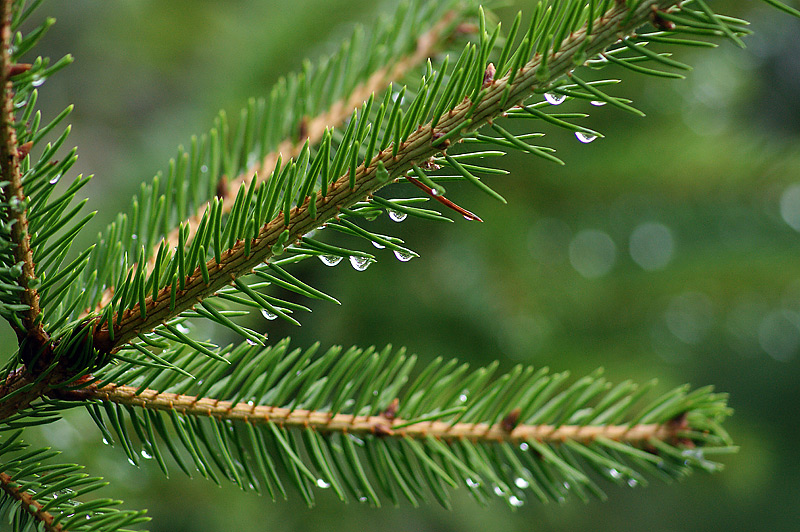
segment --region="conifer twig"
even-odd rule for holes
[[[213,258],[206,263],[207,280],[200,267],[187,278],[173,300],[169,286],[162,289],[156,298],[149,295],[145,301],[145,314],[137,305],[114,320],[113,331],[109,331],[107,321],[101,324],[97,318],[93,344],[102,351],[110,352],[185,311],[270,258],[277,243],[291,244],[326,221],[337,216],[340,210],[361,201],[410,169],[444,150],[452,143],[528,98],[531,91],[546,88],[560,77],[570,74],[575,67],[575,58],[584,54],[589,57],[602,51],[649,20],[653,7],[664,10],[679,4],[678,0],[643,0],[630,10],[626,2],[618,2],[607,12],[593,22],[590,36],[586,36],[586,27],[567,37],[556,52],[547,54],[547,76],[538,71],[543,59],[537,54],[523,66],[511,82],[508,75],[493,81],[481,92],[482,96],[474,102],[467,99],[445,113],[434,129],[430,123],[416,129],[401,146],[390,146],[373,157],[369,165],[359,165],[353,177],[346,173],[329,187],[327,196],[316,196],[315,206],[309,208],[310,196],[302,205],[292,208],[286,224],[284,212],[263,227],[251,242],[239,241],[222,255],[220,264]]]
[[[402,79],[414,68],[433,55],[437,48],[448,35],[443,34],[456,16],[456,11],[447,11],[435,25],[417,39],[417,45],[414,52],[374,72],[367,80],[355,87],[348,97],[335,102],[325,111],[314,117],[306,120],[302,135],[296,138],[287,138],[280,142],[276,148],[255,164],[234,178],[227,181],[218,191],[218,196],[222,201],[222,213],[228,213],[232,207],[238,190],[243,186],[248,186],[255,179],[259,181],[266,180],[279,161],[297,157],[301,152],[306,142],[314,144],[320,141],[326,129],[338,127],[374,93],[381,91],[393,81]],[[200,224],[207,205],[203,205],[200,209],[184,221],[184,225],[188,227],[187,242],[191,242]],[[174,228],[164,239],[168,248],[176,246],[179,241],[179,228]],[[113,299],[113,287],[108,287],[97,305],[97,311]],[[150,271],[156,259],[159,242],[151,254],[147,267]]]
[[[1,0],[0,5],[0,62],[0,168],[1,180],[6,183],[2,189],[2,200],[7,206],[11,240],[15,245],[13,250],[14,264],[21,264],[22,271],[17,283],[25,289],[20,293],[20,302],[30,308],[22,312],[22,323],[11,323],[20,341],[27,338],[29,342],[28,349],[37,350],[47,343],[47,335],[38,319],[40,314],[38,293],[28,285],[35,277],[33,258],[30,246],[25,196],[22,187],[20,160],[25,156],[23,147],[19,146],[14,125],[15,119],[11,76],[19,70],[12,65],[11,48],[12,33],[11,28],[11,0]]]
[[[42,529],[48,532],[61,532],[63,529],[60,524],[53,524],[55,519],[53,515],[44,510],[44,506],[40,503],[28,492],[19,488],[10,475],[0,472],[0,489],[9,497],[16,501],[22,511],[26,512],[42,525]]]
[[[603,438],[629,444],[642,445],[653,439],[673,444],[679,441],[679,432],[686,428],[681,422],[675,422],[628,425],[534,425],[516,424],[510,427],[505,420],[495,424],[435,421],[413,421],[387,415],[363,416],[296,409],[221,400],[212,398],[178,394],[134,387],[110,384],[100,388],[91,386],[71,392],[63,391],[60,397],[87,400],[101,400],[125,406],[133,406],[155,411],[174,411],[181,414],[254,424],[275,423],[288,428],[308,428],[321,432],[339,432],[360,435],[372,434],[384,437],[423,439],[429,437],[444,441],[459,440],[520,443],[533,440],[544,443],[562,443],[569,440],[587,443]]]
[[[453,11],[448,11],[437,24],[417,39],[417,47],[413,53],[402,58],[390,67],[384,67],[372,74],[366,81],[355,88],[348,97],[332,104],[328,110],[306,121],[306,134],[296,139],[285,139],[260,162],[227,183],[222,199],[229,210],[240,187],[249,184],[253,178],[261,174],[261,179],[266,179],[270,170],[274,168],[279,159],[293,158],[299,155],[306,141],[312,144],[319,142],[327,128],[337,127],[352,115],[353,110],[359,108],[371,95],[387,87],[390,82],[404,78],[406,74],[431,56],[444,37],[442,33],[457,14]],[[203,212],[198,211],[190,221],[190,226],[196,228],[202,217]],[[177,231],[173,231],[167,238],[168,245],[176,245],[178,236]]]

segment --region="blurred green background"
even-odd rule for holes
[[[678,58],[696,66],[685,81],[668,81],[609,71],[603,76],[626,78],[612,93],[631,98],[648,116],[642,120],[614,109],[567,102],[562,108],[592,112],[585,124],[603,132],[607,138],[581,145],[570,132],[543,127],[566,167],[515,155],[500,160],[511,175],[490,181],[510,202],[503,207],[470,186],[448,185],[448,197],[484,218],[485,224],[374,221],[401,237],[422,257],[402,264],[386,251],[366,272],[309,261],[294,270],[306,281],[338,297],[342,307],[316,302],[300,328],[260,320],[255,325],[277,339],[290,334],[298,347],[320,340],[323,344],[404,345],[426,360],[441,355],[483,364],[498,358],[506,369],[519,362],[582,374],[604,365],[610,381],[660,379],[662,390],[686,382],[729,392],[736,413],[727,426],[741,449],[718,476],[697,475],[682,484],[624,490],[608,485],[609,502],[530,503],[513,512],[501,501],[479,508],[466,493],[455,492],[453,512],[435,506],[370,509],[353,502],[345,506],[321,491],[316,509],[306,509],[298,495],[277,502],[198,479],[188,480],[176,469],[167,482],[153,463],[130,467],[120,449],[107,448],[85,414],[52,426],[41,436],[113,483],[108,495],[125,499],[127,507],[150,509],[152,531],[361,530],[402,531],[587,530],[632,531],[796,530],[800,521],[800,467],[795,449],[800,430],[797,384],[800,370],[800,23],[758,2],[713,2],[717,9],[751,20],[754,33],[744,51],[726,43],[714,51],[682,50]],[[46,2],[41,12],[59,19],[38,52],[56,57],[71,52],[77,61],[41,88],[45,118],[74,102],[71,142],[79,147],[78,172],[96,174],[86,193],[98,215],[83,244],[128,203],[140,183],[164,168],[178,145],[207,130],[221,107],[234,117],[250,96],[263,96],[281,74],[298,68],[302,59],[329,52],[356,22],[374,22],[378,8],[366,0],[107,1],[103,2]],[[519,1],[497,12],[505,20],[534,3]]]

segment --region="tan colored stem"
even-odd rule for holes
[[[549,425],[518,425],[509,431],[500,423],[491,426],[484,423],[450,423],[439,421],[427,421],[407,425],[408,421],[399,418],[389,419],[383,416],[358,416],[314,411],[248,404],[162,392],[146,389],[140,393],[137,387],[108,385],[100,389],[78,390],[77,394],[86,399],[98,399],[124,405],[160,411],[175,411],[185,415],[214,417],[222,420],[239,421],[253,424],[276,423],[289,428],[309,428],[321,432],[336,432],[358,434],[373,434],[385,437],[406,437],[418,439],[431,436],[441,440],[466,440],[486,442],[501,441],[520,443],[527,441],[538,441],[548,443],[559,443],[571,440],[587,443],[602,438],[634,444],[642,444],[653,438],[668,442],[675,438],[678,424],[654,424],[591,426],[563,425],[556,427]]]
[[[54,516],[48,512],[43,510],[43,505],[38,502],[32,495],[25,491],[18,488],[12,480],[11,476],[5,473],[0,473],[0,489],[19,504],[21,509],[30,515],[39,522],[44,524],[44,530],[51,532],[60,532],[63,530],[61,525],[53,525]]]
[[[528,98],[533,90],[543,89],[575,68],[575,56],[582,50],[590,57],[600,52],[647,21],[654,7],[665,9],[678,4],[678,0],[644,0],[630,13],[623,1],[594,22],[591,40],[587,45],[585,29],[568,36],[558,51],[548,58],[549,74],[546,80],[538,80],[536,74],[542,58],[537,55],[522,68],[510,84],[508,76],[493,81],[481,100],[476,102],[464,101],[444,115],[434,131],[430,124],[421,126],[398,148],[397,156],[392,156],[392,146],[378,153],[367,166],[361,165],[356,169],[355,186],[351,189],[349,175],[342,176],[330,186],[328,197],[317,197],[315,218],[311,217],[308,201],[291,210],[288,226],[284,224],[283,216],[279,215],[263,227],[250,246],[250,254],[245,256],[245,244],[242,240],[222,255],[220,265],[213,258],[206,263],[211,280],[206,284],[199,267],[185,281],[185,289],[178,292],[175,306],[171,309],[169,286],[162,290],[154,300],[151,295],[146,301],[147,317],[143,319],[138,306],[125,312],[119,321],[115,320],[113,334],[101,323],[95,332],[95,346],[110,352],[136,337],[137,333],[145,333],[185,311],[267,260],[272,256],[272,249],[284,229],[289,231],[288,243],[296,242],[299,238],[337,215],[339,211],[367,198],[388,183],[378,177],[377,167],[380,161],[393,179],[401,176],[415,164],[419,164],[442,151],[446,146],[433,146],[434,139],[460,126],[469,117],[472,131]],[[509,96],[501,106],[502,94],[507,91]]]
[[[2,190],[3,201],[9,205],[8,211],[4,216],[13,221],[10,231],[10,237],[15,245],[13,251],[15,264],[22,263],[22,272],[17,281],[25,290],[20,293],[20,302],[30,307],[21,314],[23,330],[18,330],[17,325],[12,323],[20,340],[28,336],[32,348],[36,349],[44,344],[47,338],[38,319],[40,314],[38,293],[29,287],[29,283],[36,277],[28,230],[28,221],[19,163],[21,156],[14,126],[15,116],[13,105],[13,87],[10,75],[17,71],[12,64],[10,49],[12,36],[11,27],[11,0],[3,0],[0,6],[2,19],[0,24],[0,110],[0,180],[9,182]]]

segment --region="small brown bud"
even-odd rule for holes
[[[515,408],[506,416],[503,419],[500,423],[500,426],[504,431],[509,433],[513,431],[516,427],[518,425],[521,412],[520,408]]]
[[[302,141],[304,139],[308,138],[308,116],[303,116],[298,125],[298,139]]]
[[[392,401],[382,413],[383,417],[391,421],[395,419],[398,411],[399,405],[399,399],[395,397]]]
[[[660,14],[664,12],[660,10],[654,5],[651,6],[652,11],[650,15],[650,20],[652,24],[656,29],[664,31],[669,31],[675,29],[675,24],[671,21],[663,17],[663,16]]]
[[[440,132],[434,132],[432,135],[432,140],[435,141],[439,139],[444,136],[444,134]],[[448,148],[451,144],[450,140],[446,139],[442,144],[443,148],[444,149]]]
[[[687,413],[684,412],[677,415],[667,422],[667,426],[671,429],[672,435],[672,441],[674,445],[686,448],[692,448],[696,447],[695,442],[689,438],[683,437],[678,434],[681,432],[689,431],[691,428],[688,422]]]
[[[381,423],[378,423],[372,426],[372,433],[378,437],[384,437],[393,435],[393,431],[386,425]]]
[[[216,197],[220,198],[224,198],[226,196],[228,185],[228,180],[226,175],[222,175],[218,181],[216,187]]]
[[[29,141],[17,147],[17,155],[19,160],[24,159],[29,153],[33,145],[33,141]]]
[[[8,69],[8,76],[11,77],[21,74],[28,71],[33,66],[28,63],[17,63],[9,66]]]
[[[482,87],[485,88],[491,86],[494,80],[494,76],[496,72],[496,69],[493,63],[489,63],[486,68],[484,74]]]

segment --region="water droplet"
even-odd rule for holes
[[[561,94],[549,93],[549,92],[544,94],[545,100],[552,105],[559,105],[565,101],[566,95]]]
[[[514,507],[520,507],[524,505],[524,501],[519,498],[515,496],[511,496],[508,500],[509,504]]]
[[[431,189],[431,194],[434,196],[439,196],[440,194],[439,190],[435,189],[437,188],[432,188],[434,189]]]
[[[638,481],[632,478],[629,478],[627,482],[629,486],[629,487],[633,488],[637,486],[638,485]]]
[[[686,449],[681,452],[683,456],[695,459],[696,460],[704,460],[704,451],[701,449]]]
[[[459,397],[459,401],[463,403],[464,402],[466,402],[468,398],[466,394],[461,394]]]
[[[403,262],[407,262],[411,260],[415,256],[411,253],[406,251],[396,250],[394,250],[394,254],[399,261]]]
[[[527,442],[522,442],[519,447],[521,451],[527,451],[529,448],[529,444],[525,443]]]
[[[368,500],[366,496],[361,496],[360,498],[359,496],[359,501],[363,503],[368,501],[366,500]]]
[[[268,320],[274,320],[278,317],[277,314],[273,313],[266,309],[261,309],[261,313],[264,318]]]
[[[390,219],[396,222],[401,222],[407,218],[407,213],[404,213],[396,211],[389,209],[388,212]]]
[[[372,261],[369,257],[354,256],[350,256],[349,259],[352,266],[355,270],[359,271],[363,271],[367,269]]]
[[[44,83],[45,79],[40,77],[37,77],[32,80],[32,84],[34,87],[38,87],[42,85]]]
[[[372,244],[375,248],[380,249],[384,249],[385,247],[385,245],[378,243],[380,242],[372,241]]]
[[[480,487],[480,483],[473,480],[474,479],[468,478],[467,477],[466,482],[467,486],[471,488],[476,488]]]
[[[565,481],[563,484],[564,488],[568,490],[572,487],[571,486],[570,483]]]
[[[249,338],[246,338],[246,341],[249,345],[254,346],[259,345],[255,341]]]
[[[141,454],[143,458],[148,459],[152,459],[153,457],[147,450],[143,449],[142,448]]]
[[[208,172],[209,169],[207,165],[205,165],[205,164],[201,166],[200,171],[204,173],[207,172]]]
[[[102,441],[103,444],[106,445],[111,445],[111,443],[105,438],[103,438]]]
[[[529,482],[525,479],[521,477],[517,477],[514,482],[517,487],[521,489],[525,489],[529,487]]]
[[[623,476],[622,475],[618,470],[614,469],[610,469],[609,468],[608,473],[612,478],[617,479],[619,479]]]
[[[357,445],[363,447],[365,444],[364,440],[352,434],[347,434],[351,441],[352,441]]]
[[[324,480],[325,479],[320,478],[316,481],[317,486],[322,489],[326,489],[330,487],[332,485]]]
[[[256,403],[252,400],[248,400],[246,404],[250,406],[254,406],[255,404]]]
[[[583,143],[589,143],[595,140],[598,137],[595,135],[587,134],[580,131],[575,131],[575,135],[578,140]]]
[[[505,493],[503,491],[499,486],[495,486],[493,490],[496,495],[501,496]]]
[[[607,102],[603,101],[598,101],[594,100],[590,102],[591,105],[596,106],[602,106],[606,105]]]
[[[179,323],[180,324],[176,324],[176,328],[180,333],[184,334],[188,334],[190,331],[190,329],[184,325]]]
[[[49,182],[51,185],[55,185],[60,179],[61,178],[61,174],[57,174],[57,175],[50,179]]]
[[[128,458],[128,463],[129,463],[133,466],[138,467],[136,463],[132,458]]]
[[[319,259],[327,266],[335,266],[339,264],[344,257],[332,255],[318,255]]]

